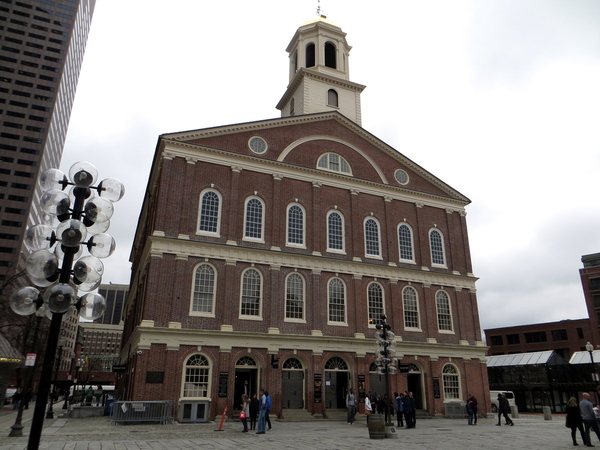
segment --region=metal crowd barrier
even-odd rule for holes
[[[112,410],[110,420],[110,425],[120,425],[128,423],[158,422],[162,424],[168,424],[173,422],[172,411],[172,401],[115,401],[112,405]]]

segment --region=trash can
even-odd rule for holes
[[[110,398],[106,400],[104,412],[104,416],[109,416],[112,414],[112,410],[113,404],[116,399],[114,398]]]

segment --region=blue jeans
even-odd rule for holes
[[[264,433],[265,431],[265,423],[266,419],[265,419],[267,411],[265,409],[261,409],[259,413],[258,426],[258,432],[260,433]]]

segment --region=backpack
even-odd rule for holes
[[[272,405],[272,398],[269,396],[267,396],[266,399],[266,409],[269,410],[271,409]]]

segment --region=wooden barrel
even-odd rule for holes
[[[384,439],[386,430],[384,416],[383,414],[370,414],[368,417],[368,421],[369,437],[372,439]]]

